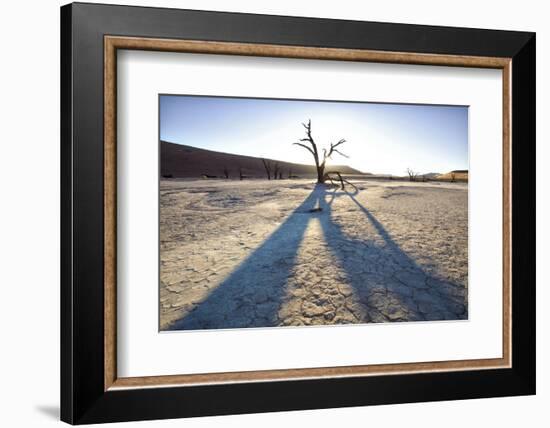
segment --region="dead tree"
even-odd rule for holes
[[[242,181],[244,177],[243,173],[242,172],[242,167],[239,166],[238,170],[239,172],[239,179]]]
[[[270,161],[267,160],[262,158],[262,162],[265,169],[268,180],[271,180],[271,165]]]
[[[282,179],[282,177],[283,171],[278,162],[274,162],[261,158],[262,162],[264,166],[268,180],[274,179],[272,180]]]
[[[224,166],[223,173],[226,179],[229,179],[229,172],[228,168]]]
[[[307,124],[302,123],[306,131],[306,137],[301,139],[300,142],[292,143],[294,144],[303,147],[311,153],[314,159],[317,173],[317,183],[325,183],[325,167],[327,159],[330,159],[333,153],[337,153],[346,158],[349,157],[336,149],[347,141],[345,139],[341,139],[336,143],[330,143],[330,148],[327,150],[322,148],[323,154],[321,159],[317,145],[312,137],[311,126],[311,120],[309,120]]]
[[[342,190],[345,190],[345,183],[349,184],[352,187],[356,190],[358,190],[356,186],[354,184],[347,180],[343,178],[340,172],[334,171],[332,171],[325,174],[325,180],[329,180],[333,186],[334,185],[336,184],[334,182],[335,178],[331,176],[334,174],[336,175],[339,182],[340,182],[340,186]]]
[[[273,166],[273,179],[276,180],[279,178],[279,163],[277,162],[275,162]]]
[[[408,167],[406,171],[409,177],[409,181],[413,182],[417,180],[418,174],[418,173],[409,168]]]

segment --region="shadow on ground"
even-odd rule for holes
[[[322,324],[433,320],[454,320],[467,318],[464,286],[434,276],[425,271],[401,249],[384,227],[370,211],[356,199],[357,191],[352,192],[337,190],[318,184],[312,192],[282,225],[192,311],[171,325],[170,330],[183,330],[258,327],[270,327],[283,325],[279,310],[288,300],[287,285],[294,271],[300,246],[309,223],[315,217],[320,223],[323,237],[335,263],[332,268],[341,270],[351,290],[338,304],[353,316],[346,318],[327,318],[326,314],[335,310],[337,303],[330,297],[325,299],[326,309],[321,306],[316,313]],[[333,216],[333,203],[339,198],[349,198],[363,215],[364,221],[370,223],[378,235],[375,239],[350,237]]]
[[[38,405],[40,406],[36,406],[36,410],[48,417],[48,418],[58,420],[60,419],[60,410],[58,406],[50,405]]]

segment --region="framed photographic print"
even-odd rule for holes
[[[61,8],[62,244],[61,356],[62,420],[74,424],[535,394],[535,37],[533,33],[75,3]]]

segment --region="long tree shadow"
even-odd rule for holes
[[[276,326],[278,322],[277,314],[285,292],[285,286],[295,264],[298,251],[313,210],[319,202],[317,192],[313,191],[271,235],[256,249],[223,281],[191,312],[171,325],[170,330],[211,329]]]
[[[455,320],[467,318],[467,309],[465,302],[464,286],[431,274],[421,267],[405,252],[401,249],[384,227],[370,211],[356,199],[358,191],[352,192],[333,190],[319,188],[319,205],[322,209],[319,218],[325,239],[340,268],[345,272],[347,283],[352,287],[356,304],[351,308],[358,322],[414,321],[419,320]],[[382,240],[351,237],[333,217],[332,206],[335,200],[340,197],[350,198],[363,214]]]
[[[174,330],[215,329],[225,328],[268,327],[280,325],[279,311],[287,296],[287,285],[297,263],[298,252],[310,220],[317,218],[320,222],[323,238],[335,264],[322,269],[338,269],[343,272],[345,282],[351,287],[352,293],[337,301],[336,296],[328,296],[326,312],[321,307],[318,314],[323,324],[427,320],[466,319],[465,287],[429,273],[404,252],[374,215],[358,201],[354,193],[330,189],[323,185],[318,185],[303,202],[268,239],[248,256],[246,260],[200,303],[191,311],[168,328]],[[350,235],[333,214],[333,203],[339,198],[350,198],[374,229],[376,236],[356,237]],[[352,313],[352,318],[341,319],[324,317],[328,311],[333,312],[338,308]],[[317,263],[315,258],[304,263]]]

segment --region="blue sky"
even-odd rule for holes
[[[313,136],[319,148],[326,147],[342,138],[348,141],[341,147],[348,159],[335,154],[330,164],[346,164],[365,172],[405,175],[405,169],[410,168],[420,173],[443,172],[458,169],[468,169],[468,108],[463,106],[443,106],[291,100],[160,95],[160,136],[162,140],[223,152],[269,158],[285,161],[310,164],[313,158],[305,149],[291,144],[306,136],[301,123],[311,119]]]

